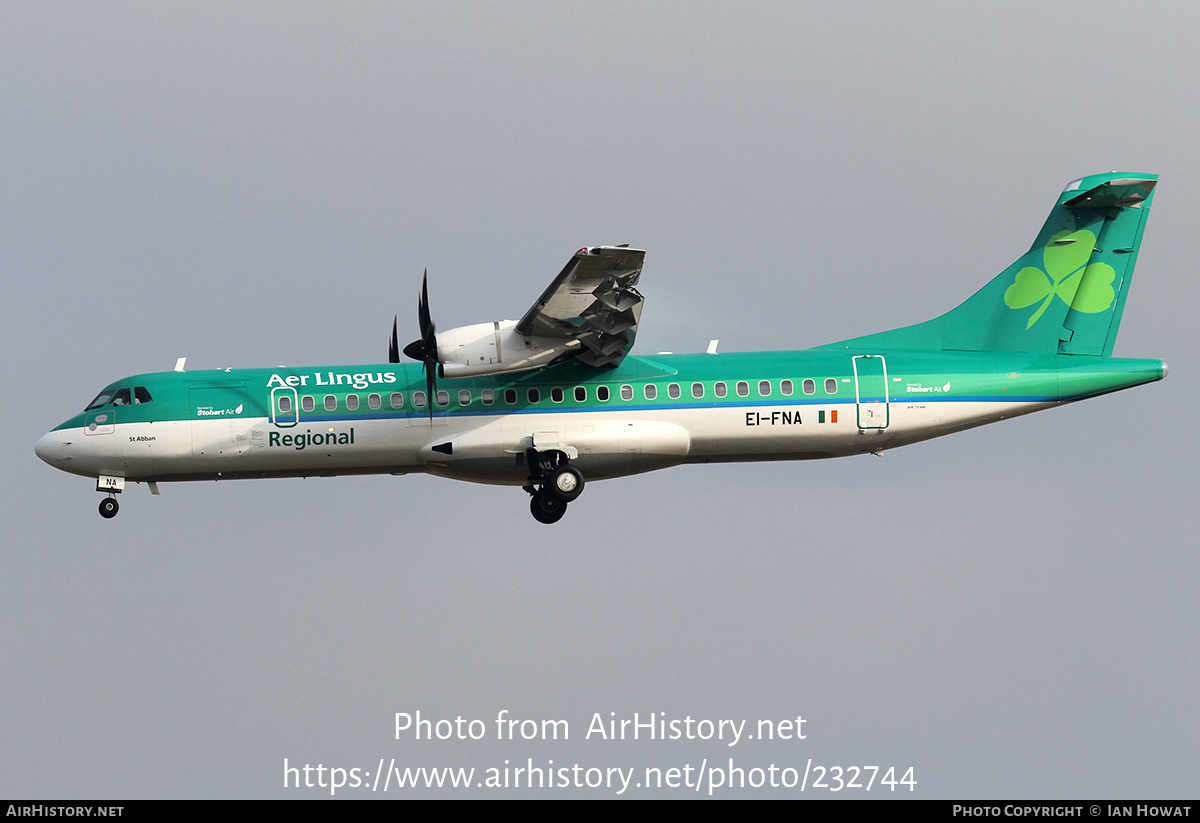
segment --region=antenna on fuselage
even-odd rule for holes
[[[174,369],[175,372],[179,372],[181,373],[185,371],[186,357],[181,357],[177,359]]]

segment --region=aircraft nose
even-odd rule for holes
[[[39,458],[52,466],[56,466],[69,458],[66,453],[68,444],[64,442],[61,433],[53,431],[45,434],[38,440],[35,446],[35,452]]]

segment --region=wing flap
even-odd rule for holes
[[[515,327],[518,333],[531,336],[579,340],[583,347],[578,358],[593,366],[613,365],[620,362],[633,345],[644,297],[634,288],[641,274],[645,252],[625,246],[601,246],[580,249]]]

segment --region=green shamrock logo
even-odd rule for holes
[[[1062,231],[1052,237],[1043,252],[1043,268],[1026,267],[1017,272],[1013,282],[1005,292],[1004,301],[1010,309],[1021,309],[1042,301],[1027,323],[1027,329],[1033,326],[1057,296],[1073,309],[1088,313],[1096,313],[1108,309],[1116,298],[1113,283],[1116,274],[1111,266],[1103,263],[1087,264],[1095,247],[1096,236],[1088,230],[1080,230],[1073,233]]]

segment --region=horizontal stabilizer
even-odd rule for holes
[[[1064,205],[1072,209],[1122,207],[1136,206],[1149,198],[1157,182],[1157,179],[1129,178],[1122,178],[1107,181],[1067,201]],[[1066,191],[1072,190],[1069,184]]]

